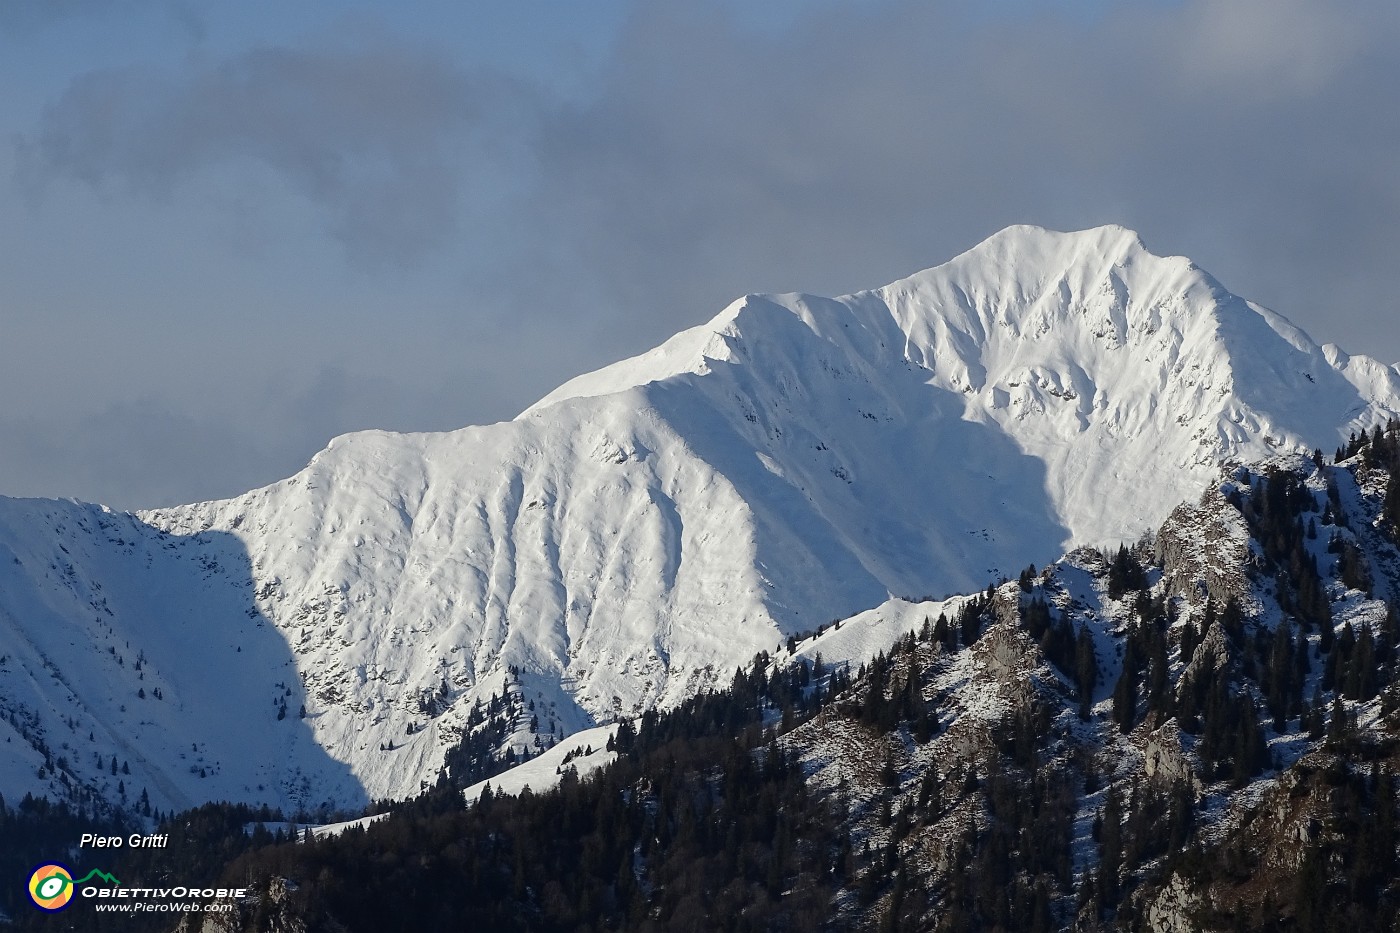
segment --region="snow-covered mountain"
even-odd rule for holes
[[[1186,259],[1153,256],[1133,233],[1114,226],[1069,234],[1016,226],[941,266],[877,290],[836,299],[803,295],[749,296],[655,350],[569,382],[510,422],[433,435],[366,432],[337,438],[295,477],[233,499],[130,515],[72,502],[0,501],[0,791],[117,795],[117,781],[162,808],[215,797],[309,806],[412,793],[433,776],[476,702],[509,688],[535,707],[521,716],[517,742],[566,733],[727,680],[735,666],[788,637],[888,600],[970,591],[1078,544],[1133,540],[1206,485],[1220,460],[1327,446],[1400,411],[1400,370],[1319,345],[1279,316],[1233,295]],[[133,771],[111,775],[113,755]]]

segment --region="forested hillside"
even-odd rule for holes
[[[583,778],[564,766],[555,786],[511,797],[488,792],[468,806],[451,774],[380,822],[309,843],[250,828],[271,815],[213,805],[168,820],[172,849],[121,853],[112,869],[135,879],[180,870],[256,891],[208,930],[854,930],[1395,931],[1398,912],[1396,782],[1399,771],[1400,424],[1353,437],[1340,451],[1228,467],[1198,502],[1180,506],[1154,535],[1106,552],[1086,548],[991,587],[953,613],[927,618],[866,665],[832,665],[799,650],[760,655],[734,674],[728,687],[622,724],[612,742],[617,761]],[[57,826],[64,813],[27,804],[4,811],[5,829]],[[6,901],[17,929],[45,929],[47,920]],[[100,921],[80,905],[62,916],[71,929],[98,929]],[[492,764],[462,752],[474,776]]]

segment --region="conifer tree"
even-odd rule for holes
[[[1268,679],[1268,707],[1273,719],[1275,731],[1281,733],[1286,731],[1286,721],[1288,717],[1296,667],[1293,656],[1293,640],[1289,623],[1285,618],[1276,628],[1271,649]]]
[[[1088,720],[1098,673],[1098,667],[1092,636],[1086,626],[1081,626],[1078,632],[1075,649],[1075,670],[1080,700],[1079,715],[1081,719]]]
[[[1102,826],[1100,833],[1100,858],[1098,876],[1098,887],[1099,905],[1101,909],[1111,909],[1117,904],[1119,897],[1120,874],[1123,860],[1122,831],[1122,809],[1116,786],[1110,786],[1101,818]]]
[[[1138,696],[1136,675],[1131,662],[1133,660],[1130,641],[1130,648],[1125,654],[1123,669],[1114,689],[1113,696],[1113,717],[1121,732],[1125,734],[1131,731],[1136,719],[1136,709]]]

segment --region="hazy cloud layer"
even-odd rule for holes
[[[144,508],[232,496],[284,478],[302,467],[332,436],[392,424],[406,430],[445,429],[454,426],[435,419],[435,413],[453,406],[451,388],[424,389],[396,385],[393,379],[353,374],[335,365],[316,372],[305,383],[256,386],[246,397],[230,400],[236,408],[207,399],[191,409],[186,400],[149,396],[113,402],[87,414],[61,414],[51,417],[0,417],[0,436],[7,440],[0,452],[0,473],[6,484],[4,495],[66,496],[63,490],[82,490],[82,498],[122,508]],[[54,489],[55,473],[66,486]]]
[[[140,4],[143,0],[0,0],[0,27],[11,29],[29,29],[46,25],[73,16],[92,13],[120,12]]]
[[[1320,340],[1399,360],[1400,223],[1400,5],[1366,0],[1342,6],[1311,0],[1199,0],[1111,4],[982,4],[894,0],[856,4],[812,3],[779,28],[745,27],[714,3],[637,4],[600,72],[582,78],[567,102],[534,85],[471,68],[444,43],[428,47],[396,37],[392,22],[333,40],[290,42],[217,56],[193,50],[182,67],[122,66],[75,77],[20,142],[29,190],[75,183],[103,193],[114,210],[134,199],[194,214],[206,189],[248,170],[269,174],[305,206],[345,260],[344,282],[326,272],[324,305],[295,309],[314,328],[354,332],[334,297],[357,282],[404,282],[406,297],[383,310],[409,330],[460,350],[377,369],[310,341],[302,348],[309,371],[343,376],[292,381],[274,416],[261,386],[240,387],[231,368],[221,417],[202,415],[153,379],[143,402],[97,400],[87,430],[143,465],[91,477],[69,468],[80,450],[36,407],[1,425],[0,490],[43,488],[93,497],[94,482],[122,504],[221,494],[274,477],[340,430],[370,425],[409,430],[510,416],[577,371],[643,350],[748,291],[801,289],[829,294],[876,286],[947,259],[1007,224],[1027,222],[1068,229],[1115,221],[1139,230],[1153,251],[1189,254],[1233,290],[1284,312]],[[180,438],[196,438],[218,484],[183,477]],[[275,186],[264,186],[263,221],[279,219]],[[299,247],[291,231],[278,248]]]
[[[203,35],[202,17],[193,0],[0,0],[0,36],[10,35],[28,38],[47,29],[83,18],[115,20],[153,12],[158,13],[179,26],[189,38],[197,38]]]
[[[97,186],[117,181],[136,193],[167,199],[178,184],[197,182],[202,170],[246,159],[271,169],[324,211],[326,231],[346,245],[351,262],[376,264],[411,261],[456,234],[462,197],[472,178],[462,172],[486,135],[521,134],[516,118],[528,111],[512,83],[498,76],[467,76],[435,51],[379,39],[344,48],[259,48],[225,61],[168,73],[137,67],[97,71],[78,78],[47,113],[41,131],[23,144],[31,171],[71,176]]]

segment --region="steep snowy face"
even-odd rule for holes
[[[1071,543],[1104,544],[1134,538],[1209,480],[1221,459],[1259,459],[1281,450],[1330,448],[1352,430],[1367,429],[1400,407],[1400,373],[1372,360],[1324,350],[1281,316],[1233,295],[1185,258],[1152,256],[1133,232],[1110,226],[1068,235],[1022,226],[1005,230],[952,262],[854,300],[876,319],[886,308],[907,338],[904,355],[929,371],[931,381],[963,395],[965,419],[996,425],[1024,451],[1046,464],[1048,495],[1071,532]]]
[[[169,535],[127,514],[75,502],[0,498],[0,792],[12,806],[27,793],[91,805],[93,798],[140,811],[182,809],[211,800],[262,800],[292,811],[367,803],[363,786],[341,750],[323,748],[305,711],[310,701],[285,631],[257,612],[249,552],[237,535],[219,529],[186,535]]]
[[[1400,374],[1373,361],[1321,349],[1281,318],[1231,295],[1184,259],[1155,257],[1121,227],[1066,234],[1013,227],[947,264],[878,290],[837,299],[801,295],[749,296],[653,351],[569,382],[511,422],[428,436],[367,432],[338,438],[294,478],[232,499],[115,518],[37,520],[37,507],[0,499],[0,543],[18,555],[0,603],[16,633],[51,623],[49,635],[0,664],[0,699],[49,746],[61,727],[88,736],[149,722],[176,749],[202,734],[204,764],[148,755],[166,806],[195,794],[294,802],[305,777],[336,803],[410,793],[435,774],[476,702],[510,690],[535,708],[517,721],[516,748],[692,694],[785,638],[900,596],[915,599],[981,589],[998,576],[1055,558],[1068,544],[1131,541],[1208,483],[1219,459],[1325,446],[1400,409]],[[147,651],[143,669],[178,712],[152,717],[144,706],[49,689],[48,665],[63,674],[78,662],[70,646],[101,636],[137,652],[157,638],[206,640],[208,650]],[[240,684],[252,726],[222,734],[209,728],[210,683]],[[259,734],[295,752],[296,771],[270,775]],[[150,563],[116,560],[110,522],[132,526],[114,538],[143,541]],[[98,619],[89,600],[121,590]],[[36,789],[62,792],[49,767]]]
[[[1006,229],[954,260],[881,289],[833,300],[804,295],[748,296],[706,325],[679,335],[655,351],[567,383],[521,416],[537,417],[562,398],[604,395],[651,382],[701,376],[751,405],[757,418],[775,421],[766,438],[750,431],[752,444],[766,452],[791,415],[840,420],[848,412],[924,436],[953,428],[985,440],[985,428],[1034,461],[1031,472],[1041,471],[1051,519],[1067,530],[1063,543],[1109,544],[1138,537],[1209,480],[1222,459],[1256,459],[1281,451],[1326,447],[1393,414],[1400,403],[1400,372],[1394,367],[1317,344],[1279,315],[1231,294],[1186,258],[1153,256],[1134,232],[1113,225],[1066,234],[1023,225]],[[997,458],[991,469],[998,489],[1036,480]],[[934,484],[961,486],[974,478],[944,462]],[[985,501],[994,510],[1008,498],[1003,495]],[[808,405],[806,411],[792,412],[793,397]],[[939,444],[945,462],[958,452]],[[1024,489],[1012,497],[1027,503]]]

